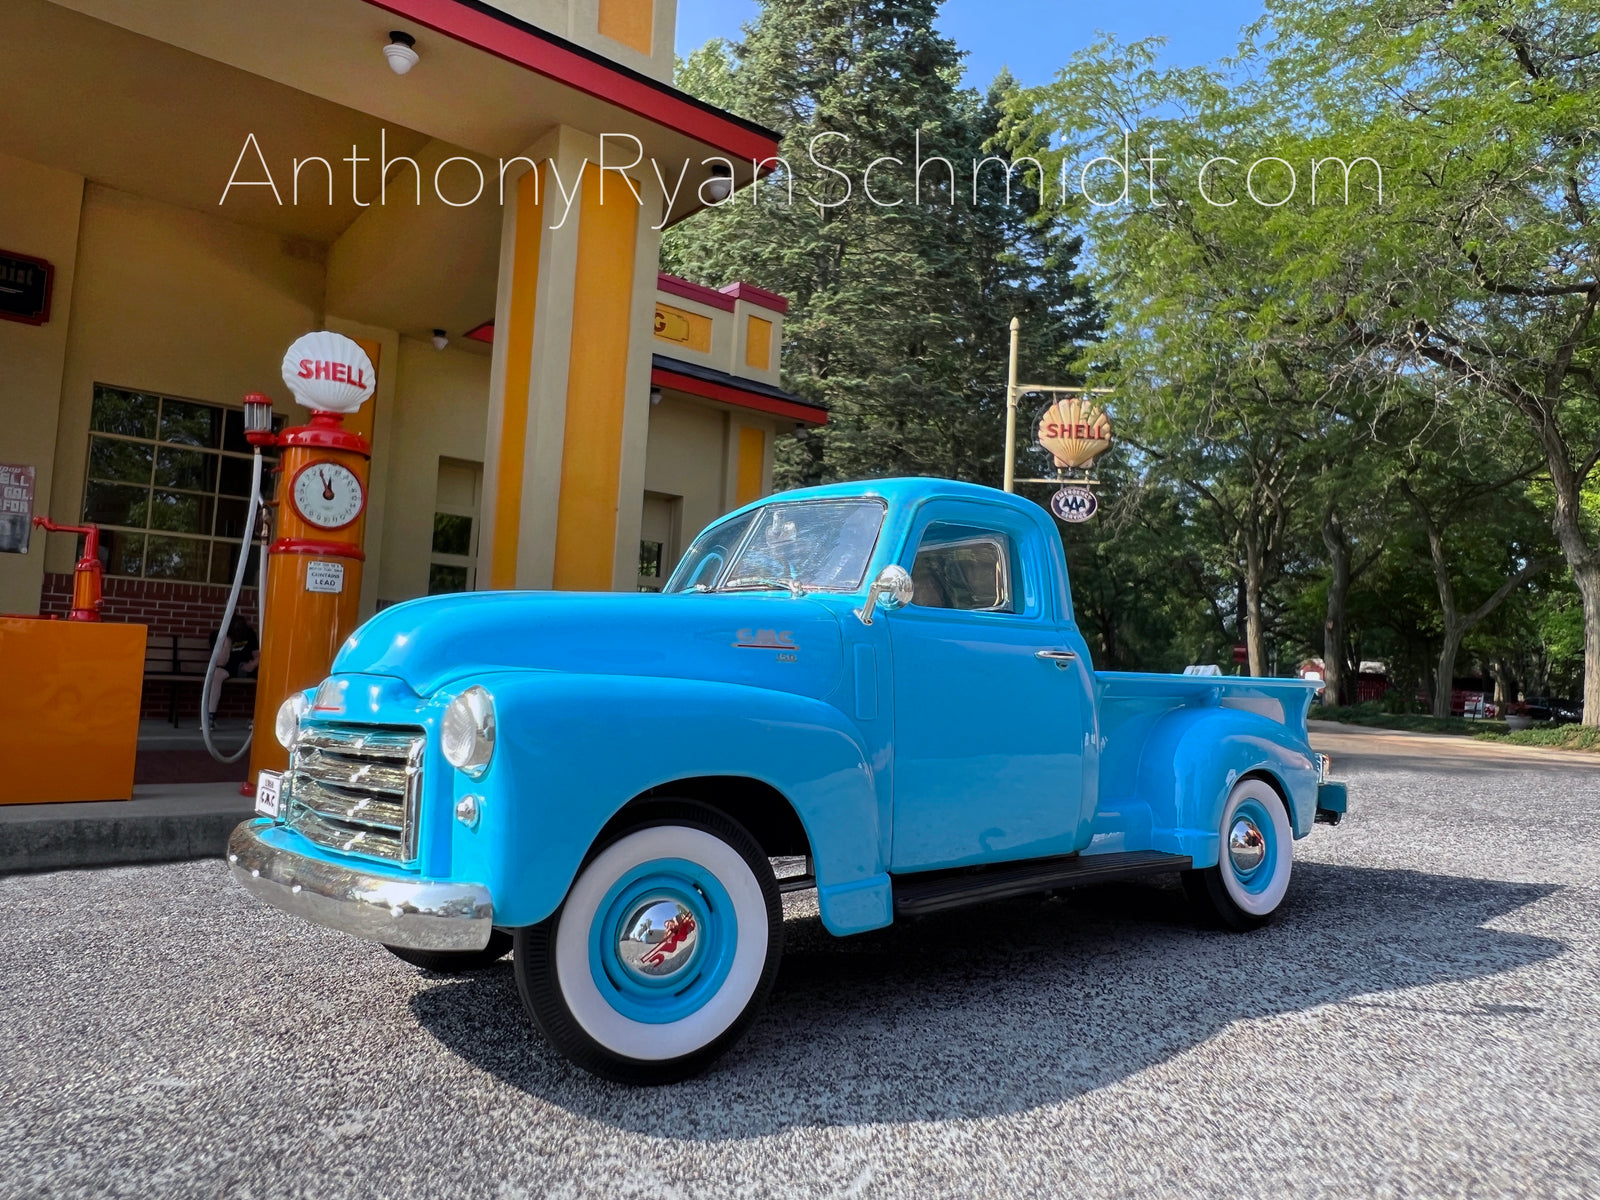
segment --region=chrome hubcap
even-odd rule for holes
[[[1241,874],[1248,874],[1261,865],[1266,855],[1265,839],[1257,825],[1247,817],[1239,817],[1233,823],[1229,836],[1229,854],[1235,870]]]
[[[618,960],[629,973],[641,979],[658,980],[673,976],[685,969],[695,959],[701,934],[696,918],[686,907],[670,897],[657,896],[640,901],[620,928],[617,949]]]

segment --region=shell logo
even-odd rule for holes
[[[1040,445],[1052,454],[1058,467],[1066,469],[1085,469],[1112,446],[1112,425],[1102,408],[1087,400],[1075,398],[1057,400],[1046,409],[1039,422],[1037,434]]]
[[[352,414],[374,393],[375,372],[368,354],[353,340],[328,330],[304,335],[290,346],[282,365],[282,377],[300,404],[316,411]]]

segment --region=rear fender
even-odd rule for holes
[[[823,925],[838,935],[888,925],[892,914],[886,865],[888,808],[880,800],[876,774],[855,732],[840,711],[812,698],[739,685],[646,677],[511,672],[475,679],[494,697],[498,739],[489,771],[478,781],[454,771],[449,804],[470,792],[483,799],[476,829],[437,813],[451,828],[451,875],[486,880],[493,896],[497,924],[519,926],[542,921],[558,908],[599,832],[632,798],[676,780],[704,776],[743,776],[769,784],[792,803],[811,845]]]
[[[1151,820],[1150,848],[1190,856],[1196,867],[1209,867],[1219,862],[1221,813],[1231,791],[1240,778],[1253,773],[1268,778],[1285,797],[1295,838],[1304,837],[1312,827],[1316,807],[1317,767],[1311,748],[1280,723],[1251,712],[1208,706],[1177,708],[1160,719],[1152,729],[1140,757],[1137,798],[1148,806]]]

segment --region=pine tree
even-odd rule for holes
[[[1003,75],[984,97],[960,86],[962,52],[934,29],[938,0],[768,0],[739,45],[712,41],[680,65],[681,86],[783,132],[781,155],[789,165],[718,209],[696,216],[669,233],[663,250],[667,269],[716,286],[740,278],[790,298],[783,365],[785,386],[830,408],[829,425],[784,441],[779,463],[779,485],[903,474],[939,475],[997,484],[1001,476],[1008,325],[1013,314],[1025,319],[1024,368],[1029,375],[1059,375],[1095,326],[1093,306],[1072,279],[1080,243],[1059,221],[1036,217],[1038,180],[1014,176],[1008,208],[1003,167],[987,166],[973,204],[973,165],[1000,136],[1013,80]],[[884,156],[900,160],[873,173],[874,201],[861,193],[863,169]],[[949,159],[954,172],[935,162],[924,170],[919,204],[914,182],[919,156]],[[848,173],[851,184],[812,165],[812,145],[818,159]]]

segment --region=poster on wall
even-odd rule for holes
[[[45,324],[49,318],[53,273],[53,265],[41,258],[0,250],[0,318],[35,325]]]
[[[0,464],[0,553],[28,553],[35,486],[35,468],[31,466]]]

